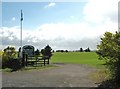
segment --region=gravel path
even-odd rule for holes
[[[91,68],[89,67],[84,65],[70,64],[54,64],[61,67],[50,68],[46,70],[40,70],[24,71],[13,72],[11,73],[7,72],[3,72],[2,75],[2,86],[5,87],[94,87],[98,86],[91,80],[90,81],[89,75],[97,69]]]

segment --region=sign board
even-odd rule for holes
[[[23,47],[23,53],[24,51],[26,55],[27,54],[29,56],[33,56],[34,54],[34,46],[30,45],[26,45],[24,46]]]

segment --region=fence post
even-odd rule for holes
[[[48,58],[48,65],[49,63],[49,59],[51,58]]]
[[[28,55],[26,53],[26,62],[25,63],[27,67],[27,65]]]
[[[44,67],[45,65],[45,57],[44,59]]]
[[[22,63],[22,67],[25,67],[25,61],[26,57],[25,56],[25,52],[23,50],[22,56],[23,54]]]

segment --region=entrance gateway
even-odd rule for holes
[[[25,47],[24,45],[22,49],[23,53],[22,51],[23,55],[22,53],[23,57],[21,61],[22,61],[22,66],[28,66],[29,64],[32,65],[36,64],[36,65],[40,64],[44,64],[45,67],[45,64],[49,64],[49,60],[50,58],[46,56],[42,56],[38,55],[35,54],[35,50],[34,46],[30,45],[25,45]],[[19,50],[19,54],[21,49],[21,47]]]

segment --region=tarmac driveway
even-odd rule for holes
[[[85,65],[69,64],[54,64],[61,67],[58,67],[52,68],[45,70],[38,70],[26,71],[10,72],[12,73],[7,72],[3,72],[2,75],[2,87],[94,87],[98,86],[91,80],[90,81],[89,75],[96,70],[96,69],[89,67]]]

